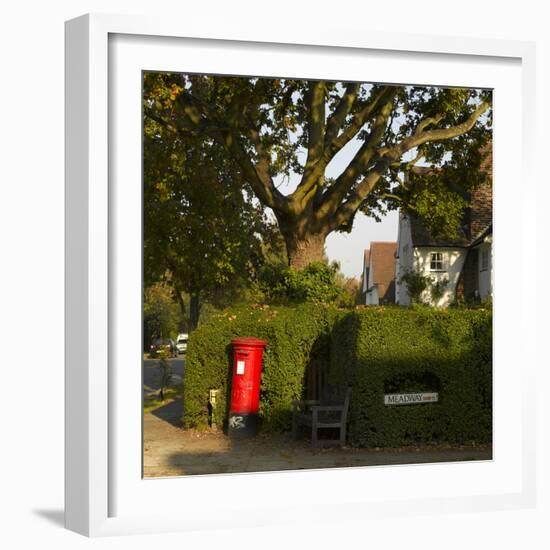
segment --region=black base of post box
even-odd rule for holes
[[[228,422],[228,435],[235,438],[242,437],[254,437],[257,433],[258,415],[253,413],[246,413],[230,412]]]

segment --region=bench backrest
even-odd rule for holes
[[[322,405],[343,405],[344,408],[342,417],[342,421],[345,422],[347,418],[351,395],[351,387],[343,387],[325,386],[322,392],[320,401]]]

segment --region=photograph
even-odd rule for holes
[[[163,72],[142,70],[142,328],[143,478],[493,460],[493,90],[430,84],[311,80],[281,77]]]

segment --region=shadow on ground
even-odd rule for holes
[[[32,511],[36,516],[40,517],[55,525],[59,527],[64,527],[64,510],[60,509],[36,509]]]
[[[344,447],[313,448],[308,440],[293,440],[289,434],[261,435],[250,439],[234,440],[219,431],[210,430],[205,432],[179,429],[173,440],[164,443],[149,439],[145,447],[144,477],[155,477],[250,472],[261,472],[389,465],[492,460],[491,446],[463,447],[438,446],[416,447],[409,447],[397,449],[372,449]]]
[[[182,399],[178,399],[161,406],[150,413],[156,417],[168,423],[177,428],[182,428],[183,403]]]

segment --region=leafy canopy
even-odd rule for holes
[[[198,140],[210,147],[220,147],[220,156],[230,160],[233,173],[249,185],[263,205],[273,208],[291,254],[293,237],[305,238],[309,233],[326,235],[332,231],[350,231],[357,210],[379,219],[387,210],[402,207],[413,212],[437,230],[447,232],[455,223],[464,200],[464,191],[480,182],[480,148],[489,141],[491,133],[491,92],[487,90],[425,86],[398,86],[362,83],[155,73],[146,75],[144,97],[145,115],[181,139]],[[448,177],[437,185],[423,177],[417,178],[418,186],[405,182],[402,176],[417,163],[441,167]],[[330,173],[331,161],[344,149],[349,150],[347,165],[337,174]],[[297,177],[298,184],[294,192],[284,195],[278,187],[283,177]],[[440,213],[432,213],[436,202]]]
[[[262,205],[252,199],[253,194],[216,143],[182,137],[167,130],[149,117],[145,117],[144,124],[144,263],[146,284],[163,279],[168,271],[177,291],[206,295],[218,292],[220,288],[237,286],[247,279],[259,262],[262,237],[269,229]],[[157,100],[163,105],[174,96],[160,94]]]

